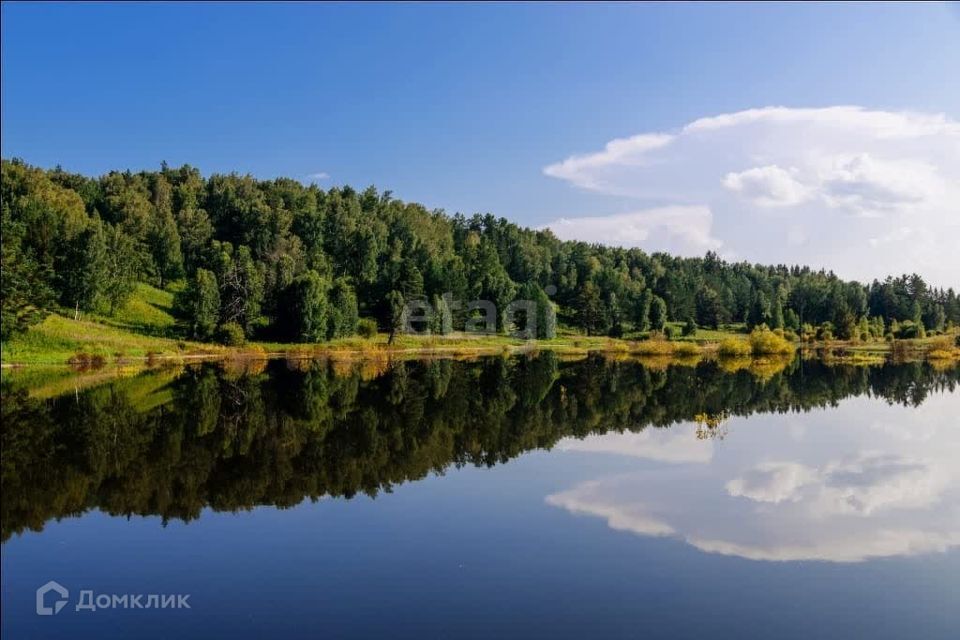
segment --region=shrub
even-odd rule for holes
[[[102,368],[105,364],[105,358],[99,354],[92,354],[80,352],[68,359],[68,364],[69,364],[81,370],[94,369]]]
[[[675,344],[673,351],[674,355],[681,357],[689,357],[699,355],[700,349],[696,343],[690,342],[679,342]]]
[[[915,339],[924,337],[924,333],[921,326],[909,320],[905,320],[900,324],[900,328],[897,337],[901,339]]]
[[[833,332],[833,324],[829,322],[823,322],[817,329],[817,337],[819,340],[828,341],[833,340],[834,335]]]
[[[690,337],[695,336],[698,328],[696,322],[691,318],[686,321],[683,327],[682,331],[682,335]]]
[[[243,328],[237,323],[231,321],[220,326],[217,333],[218,341],[222,344],[228,346],[241,346],[245,343],[246,337]]]
[[[360,337],[367,339],[371,339],[376,337],[378,329],[377,323],[374,319],[368,318],[362,318],[358,321],[357,328],[357,332]]]
[[[667,356],[672,355],[674,345],[663,339],[657,333],[658,337],[636,343],[633,349],[634,352],[642,355],[653,356]]]
[[[718,353],[721,357],[730,358],[741,358],[750,355],[752,350],[750,344],[744,340],[733,338],[727,338],[721,342],[718,349]]]
[[[767,329],[758,328],[751,332],[749,339],[750,348],[753,355],[769,355],[792,354],[795,348],[793,344],[782,337]]]
[[[673,340],[677,335],[677,330],[675,326],[671,325],[666,325],[663,330],[665,336],[667,340]]]
[[[937,349],[949,351],[953,348],[952,342],[949,338],[945,337],[937,337],[936,339],[932,340],[928,346],[930,350],[935,350]]]
[[[927,357],[931,359],[952,359],[960,357],[960,351],[958,351],[955,345],[960,342],[960,336],[955,341],[946,336],[941,336],[932,341],[927,351]]]

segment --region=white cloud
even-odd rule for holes
[[[799,204],[810,197],[807,188],[793,176],[797,170],[787,171],[775,165],[757,167],[737,173],[732,172],[727,174],[723,181],[723,186],[730,191],[740,194],[745,198],[761,206],[787,206]]]
[[[319,172],[313,173],[307,175],[306,177],[312,180],[316,181],[325,180],[330,178],[329,174],[325,172]]]
[[[593,178],[601,169],[623,165],[639,167],[643,165],[647,153],[666,146],[672,142],[673,136],[666,134],[640,134],[629,138],[615,139],[607,143],[602,152],[584,155],[572,156],[561,162],[549,166],[544,169],[546,175],[571,181],[579,187],[601,191],[612,189],[613,185]]]
[[[960,252],[953,251],[953,238],[960,236],[960,123],[942,114],[870,110],[852,105],[822,108],[767,107],[697,119],[674,132],[650,132],[611,141],[599,152],[576,155],[546,167],[543,173],[596,193],[711,211],[711,226],[700,244],[687,245],[690,250],[721,246],[752,261],[795,262],[834,268],[844,276],[865,279],[902,271],[920,271],[939,284],[955,286],[960,267]],[[648,250],[676,250],[662,238],[628,229],[624,235],[610,220],[618,216],[602,216],[592,225],[589,218],[576,218],[578,225],[568,227],[568,236],[613,244],[632,244]],[[870,238],[896,237],[896,231],[907,226],[920,230],[893,253]]]
[[[761,123],[771,123],[779,125],[808,124],[820,125],[844,134],[858,132],[885,139],[910,138],[945,135],[960,136],[960,123],[947,118],[945,114],[928,114],[917,112],[889,112],[867,109],[857,106],[839,106],[820,108],[790,108],[781,106],[752,109],[717,116],[701,118],[685,126],[682,132],[687,134]]]
[[[662,247],[681,254],[700,255],[709,250],[720,248],[723,243],[712,235],[713,215],[707,206],[671,206],[611,215],[575,218],[561,218],[542,226],[551,229],[560,239],[577,240],[621,246],[639,246]]]
[[[808,236],[806,231],[802,225],[794,224],[790,226],[787,232],[786,239],[788,246],[793,247],[801,246],[808,241]]]

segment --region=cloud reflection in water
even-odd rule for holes
[[[935,394],[917,408],[894,406],[867,397],[845,401],[837,408],[803,414],[768,415],[731,419],[724,442],[696,441],[692,424],[661,430],[562,441],[558,447],[568,451],[626,455],[651,461],[636,471],[598,478],[548,496],[546,502],[572,513],[602,517],[611,528],[644,536],[674,536],[703,551],[758,560],[856,562],[878,557],[905,556],[942,551],[960,545],[960,436],[956,418],[960,413],[960,394]]]

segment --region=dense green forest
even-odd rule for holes
[[[234,174],[205,177],[191,166],[140,172],[112,172],[98,178],[33,167],[18,160],[2,160],[2,324],[4,340],[54,311],[75,315],[119,309],[139,281],[175,290],[184,332],[195,339],[234,342],[249,337],[287,341],[320,341],[378,329],[391,332],[398,327],[405,300],[428,300],[438,312],[431,330],[442,333],[464,328],[469,311],[451,307],[442,294],[461,301],[488,300],[500,311],[517,298],[537,303],[537,337],[552,337],[557,323],[590,335],[620,336],[629,331],[663,330],[668,320],[711,328],[734,322],[787,329],[806,337],[853,339],[911,338],[960,324],[960,302],[955,291],[932,288],[917,274],[891,277],[865,285],[801,266],[728,263],[711,252],[701,259],[559,240],[549,230],[531,230],[492,215],[451,215],[393,198],[390,191],[337,187],[326,190],[285,178],[262,180]],[[499,314],[497,330],[513,330]]]

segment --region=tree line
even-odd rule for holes
[[[533,300],[545,321],[536,323],[539,338],[553,337],[557,323],[590,335],[622,336],[632,331],[663,331],[671,320],[695,329],[737,323],[789,330],[806,337],[854,339],[919,336],[960,324],[960,300],[954,290],[931,287],[917,274],[892,277],[866,285],[807,267],[727,262],[712,252],[695,259],[558,239],[548,230],[531,230],[489,214],[454,215],[395,199],[389,191],[335,187],[327,190],[286,178],[259,180],[249,175],[219,174],[204,178],[196,168],[163,166],[157,171],[114,171],[94,179],[58,168],[44,170],[15,159],[2,161],[2,326],[5,339],[39,321],[50,311],[115,314],[140,281],[177,290],[177,312],[190,338],[236,341],[251,337],[296,341],[321,341],[354,334],[396,330],[405,301],[426,299],[438,311],[432,332],[462,331],[471,311],[449,308],[442,296],[448,292],[456,301],[487,300],[503,311],[513,299]],[[497,331],[509,330],[506,316],[496,318]]]

